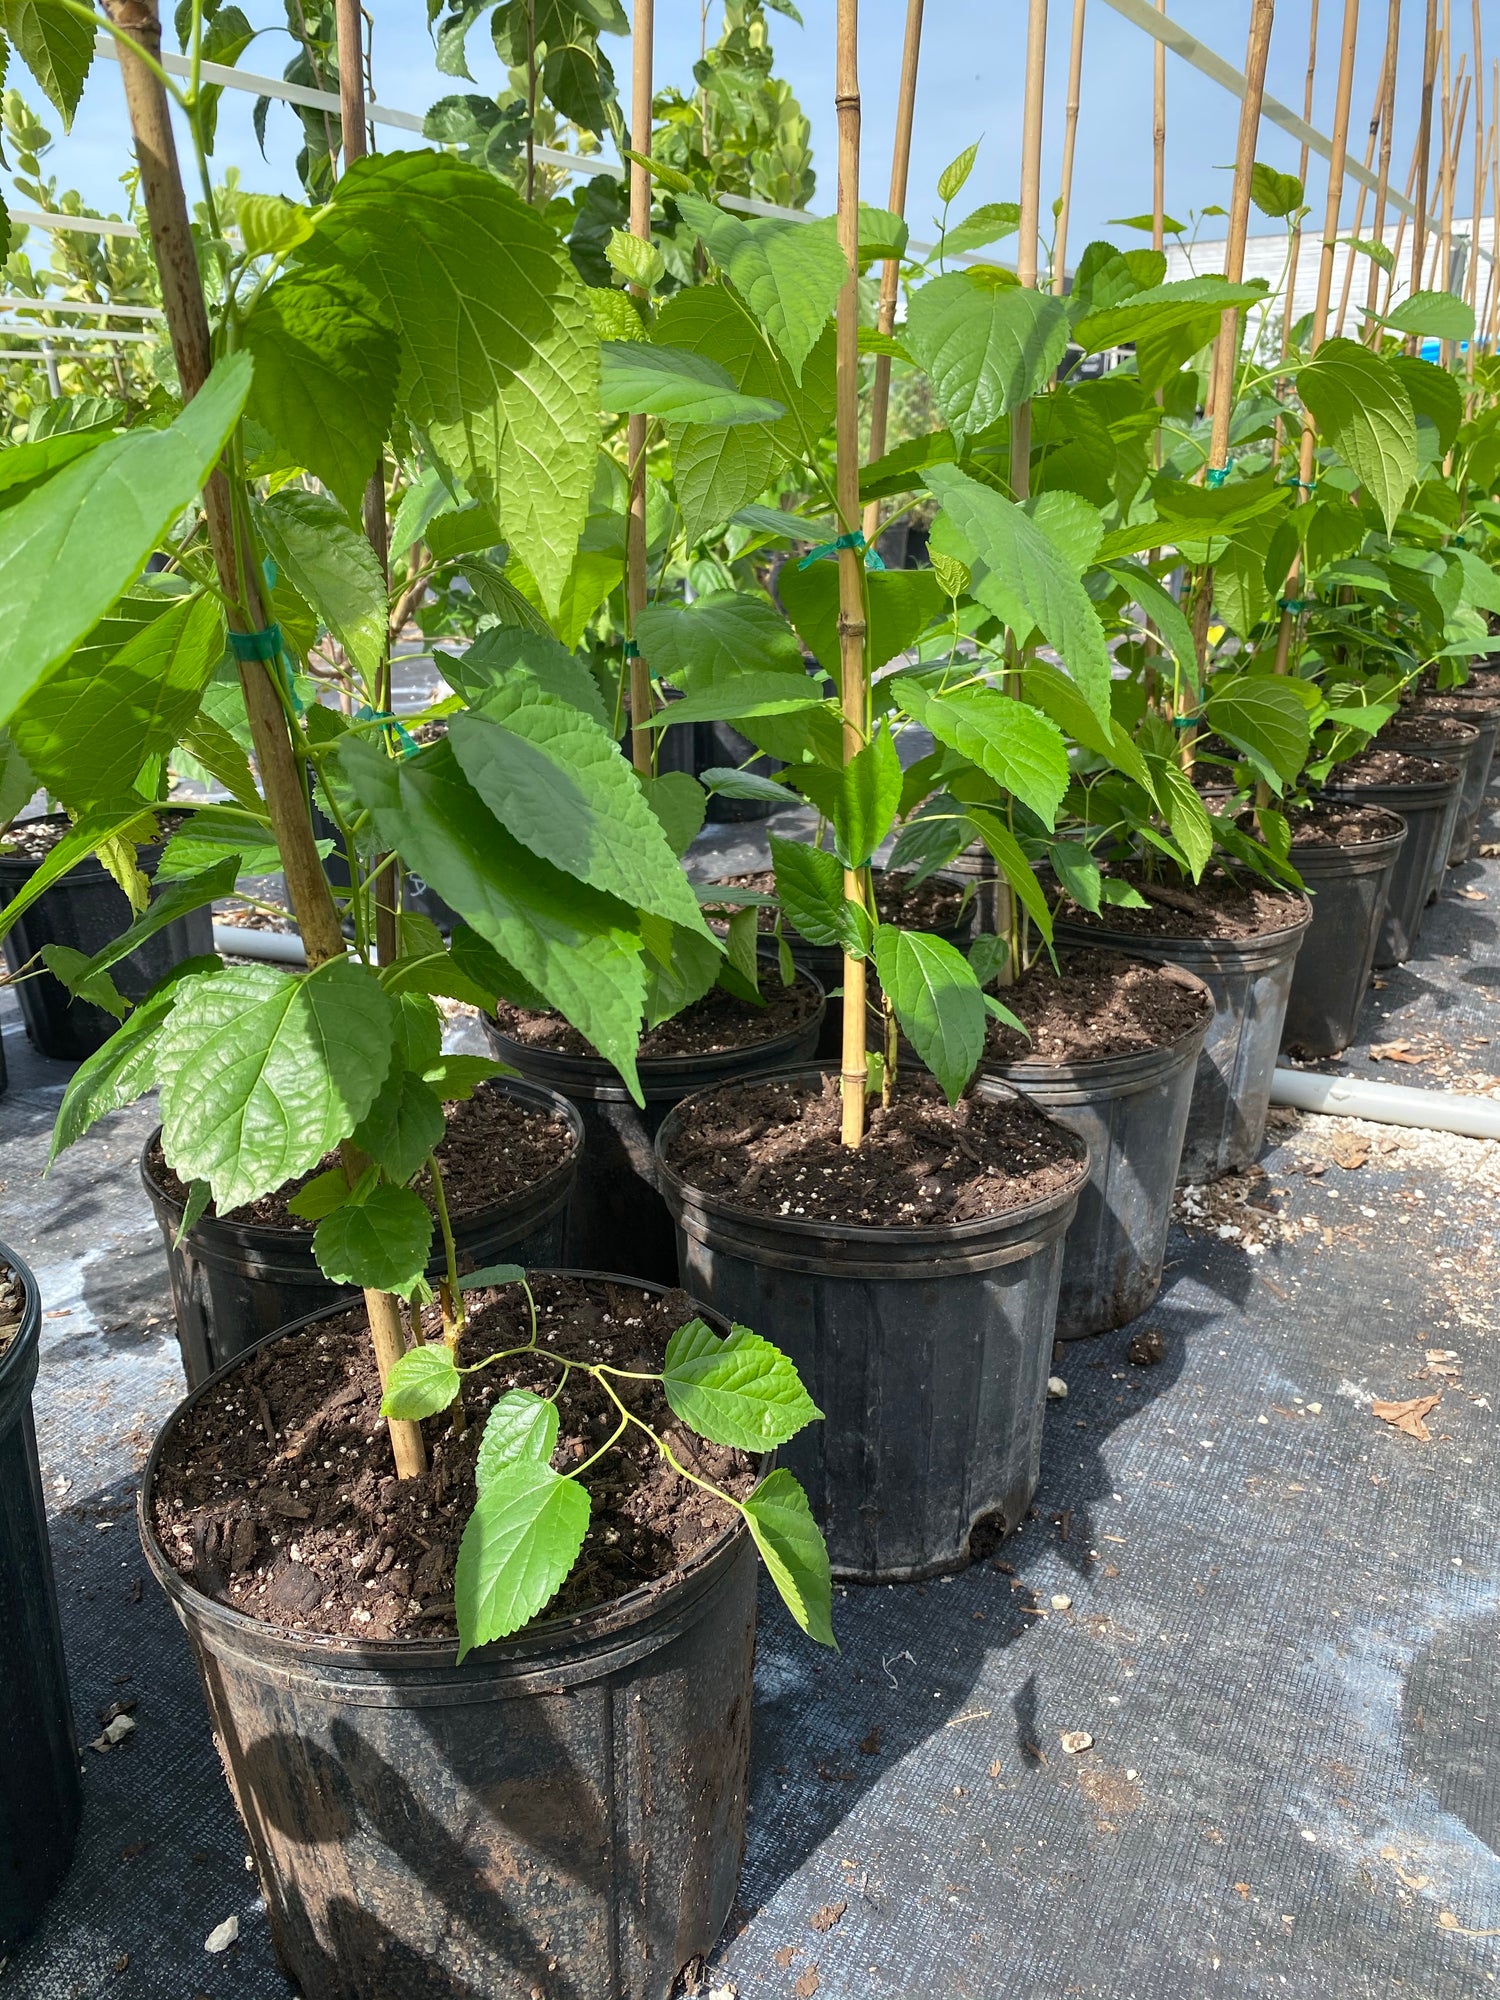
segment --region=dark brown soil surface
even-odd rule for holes
[[[1153,883],[1132,870],[1117,871],[1148,899],[1149,909],[1128,909],[1108,905],[1096,918],[1064,898],[1058,912],[1071,924],[1080,924],[1103,936],[1245,939],[1284,930],[1301,921],[1307,910],[1306,900],[1294,891],[1274,889],[1262,883],[1235,880],[1212,868],[1198,885]]]
[[[1291,828],[1293,847],[1348,847],[1392,837],[1402,828],[1398,816],[1378,807],[1323,799],[1308,808],[1292,810],[1286,814]]]
[[[777,977],[762,977],[760,989],[764,1005],[757,1007],[718,988],[645,1035],[639,1046],[639,1061],[714,1054],[752,1047],[792,1033],[813,1021],[820,1003],[815,987],[804,975],[785,988]],[[559,1014],[528,1012],[502,1001],[495,1016],[502,1034],[526,1046],[601,1060],[586,1039]]]
[[[177,1428],[163,1453],[153,1504],[153,1521],[170,1561],[203,1592],[274,1627],[358,1641],[454,1637],[453,1576],[460,1539],[474,1501],[474,1464],[490,1404],[512,1387],[552,1395],[562,1370],[537,1355],[518,1355],[466,1380],[467,1431],[455,1439],[447,1414],[425,1422],[429,1471],[413,1481],[396,1480],[365,1315],[356,1309],[290,1336],[252,1359],[199,1401]],[[666,1579],[732,1524],[732,1509],[671,1471],[648,1438],[634,1429],[586,1475],[594,1512],[578,1563],[545,1615],[573,1614]],[[628,1285],[542,1277],[534,1282],[541,1346],[573,1359],[631,1369],[660,1369],[668,1335],[694,1314],[685,1293],[649,1294]],[[616,1382],[626,1403],[667,1438],[681,1463],[741,1498],[757,1476],[748,1456],[700,1441],[679,1425],[656,1384]],[[611,1433],[618,1413],[594,1378],[574,1371],[558,1397],[561,1429],[551,1464],[561,1472],[589,1457]],[[468,1295],[472,1318],[458,1348],[460,1366],[528,1341],[525,1292],[514,1286]],[[435,1309],[429,1309],[423,1331],[438,1331]]]
[[[1170,1046],[1203,1022],[1211,1011],[1211,1000],[1201,989],[1187,986],[1166,967],[1101,951],[1059,952],[1060,977],[1047,960],[1040,960],[1013,985],[997,995],[1030,1029],[1031,1041],[992,1019],[987,1036],[987,1055],[1006,1063],[1037,1061],[1059,1064],[1149,1051]]]
[[[0,848],[39,864],[73,827],[66,815],[50,815],[16,822],[0,838]],[[156,817],[163,839],[179,830],[188,817],[183,811],[161,811]]]
[[[1477,732],[1472,723],[1467,723],[1452,715],[1429,712],[1426,705],[1421,712],[1402,711],[1378,732],[1375,741],[1382,746],[1398,748],[1455,745],[1472,742]]]
[[[8,1265],[0,1260],[0,1358],[4,1355],[20,1330],[24,1307],[24,1293],[20,1279]]]
[[[941,934],[954,931],[959,924],[963,901],[963,889],[951,882],[929,876],[909,889],[910,874],[902,870],[892,873],[876,869],[873,878],[876,908],[882,922]],[[720,878],[724,885],[770,895],[777,892],[773,870]],[[767,933],[774,928],[775,910],[761,909],[759,928]]]
[[[880,1228],[947,1224],[998,1216],[1069,1188],[1084,1177],[1080,1143],[1022,1099],[995,1100],[969,1095],[951,1109],[930,1077],[903,1078],[889,1110],[872,1103],[865,1140],[857,1150],[844,1147],[840,1141],[841,1103],[837,1076],[826,1076],[821,1087],[790,1083],[730,1085],[696,1101],[691,1128],[679,1131],[669,1164],[689,1185],[757,1213]]]
[[[1454,766],[1387,748],[1367,751],[1360,756],[1334,767],[1326,781],[1329,790],[1361,789],[1375,787],[1428,785],[1451,782],[1455,774]]]
[[[535,1185],[564,1161],[572,1143],[567,1125],[552,1113],[522,1105],[498,1089],[481,1086],[468,1100],[447,1105],[448,1129],[437,1153],[451,1214],[468,1215],[508,1200]],[[279,1190],[232,1212],[231,1221],[310,1232],[316,1225],[291,1213],[286,1204],[310,1179],[338,1163],[338,1154],[330,1153],[315,1169]],[[187,1187],[166,1164],[159,1137],[152,1140],[148,1163],[152,1177],[178,1205],[186,1204]],[[216,1213],[211,1202],[206,1214]],[[425,1197],[425,1179],[419,1186]]]
[[[1425,691],[1420,696],[1417,708],[1419,714],[1433,713],[1456,716],[1465,719],[1488,714],[1500,705],[1500,686],[1470,686],[1445,692]]]

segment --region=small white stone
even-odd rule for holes
[[[211,1932],[205,1941],[204,1949],[208,1953],[216,1955],[224,1952],[237,1940],[239,1933],[238,1916],[232,1915]]]
[[[1072,1607],[1072,1598],[1065,1594],[1053,1594],[1050,1600],[1051,1608],[1056,1611],[1066,1611]]]
[[[1047,1393],[1049,1400],[1061,1400],[1066,1398],[1069,1392],[1067,1382],[1062,1378],[1054,1375],[1048,1378]]]
[[[1095,1740],[1089,1732],[1081,1730],[1063,1732],[1060,1737],[1061,1748],[1070,1756],[1079,1754],[1092,1748]]]

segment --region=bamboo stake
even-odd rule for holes
[[[1383,62],[1368,130],[1363,164],[1367,172],[1371,166],[1384,115],[1387,52]],[[1335,321],[1335,337],[1341,337],[1351,296],[1356,253],[1351,244],[1347,254],[1339,305]],[[1352,239],[1360,239],[1367,189],[1362,181],[1359,185],[1354,218],[1350,233]]]
[[[1498,326],[1500,322],[1500,58],[1492,64],[1491,124],[1493,140],[1491,162],[1491,203],[1492,231],[1490,267],[1487,287],[1485,319],[1485,337],[1487,353],[1494,355]]]
[[[1314,356],[1327,334],[1345,169],[1360,0],[1345,0],[1342,37],[1329,168],[1327,202],[1309,353]],[[1298,482],[1302,493],[1311,489],[1315,462],[1316,432],[1305,416],[1302,430]],[[1279,623],[1275,672],[1288,672],[1294,614],[1283,605]],[[1294,559],[1288,582],[1288,595],[1293,597],[1300,572],[1300,554]]]
[[[1066,251],[1070,214],[1077,130],[1081,101],[1081,80],[1086,0],[1074,0],[1071,35],[1068,91],[1065,106],[1065,126],[1060,188],[1060,204],[1056,223],[1051,290],[1055,296],[1064,296],[1066,284]]]
[[[1160,253],[1165,248],[1165,151],[1166,129],[1166,47],[1162,41],[1153,39],[1153,248]],[[1156,12],[1165,15],[1166,0],[1156,0]],[[1313,0],[1314,18],[1318,0]]]
[[[842,534],[851,534],[859,518],[858,357],[858,217],[861,109],[858,78],[858,0],[836,0],[836,104],[838,135],[837,217],[839,241],[847,261],[847,273],[837,301],[836,368],[837,494]],[[869,704],[865,659],[864,559],[860,548],[847,546],[839,549],[839,643],[844,762],[849,763],[869,739]],[[856,1149],[864,1138],[866,1078],[866,961],[846,953],[843,960],[842,1095],[841,1143]],[[865,906],[865,870],[845,870],[845,899]]]
[[[168,326],[185,401],[201,390],[210,369],[209,328],[165,91],[157,74],[121,39],[116,43]],[[303,786],[280,696],[264,663],[246,662],[239,667],[259,770],[288,889],[310,966],[344,955],[345,945],[330,891],[314,842]],[[205,486],[204,505],[220,583],[231,615],[246,629],[263,630],[265,621],[257,579],[238,544],[229,479],[220,467]],[[160,63],[161,42],[156,0],[107,0],[110,19],[153,60]],[[396,1300],[366,1292],[373,1342],[382,1375],[405,1346]],[[398,1477],[410,1477],[426,1468],[420,1426],[392,1422],[390,1428]]]
[[[1384,68],[1385,95],[1383,104],[1379,170],[1372,224],[1372,240],[1382,245],[1392,157],[1396,74],[1399,55],[1400,0],[1390,0]],[[1378,307],[1379,263],[1370,258],[1366,292],[1366,338],[1379,337],[1374,326]]]
[[[1295,296],[1303,229],[1300,216],[1294,227],[1289,248],[1286,296],[1283,309],[1283,322],[1280,360],[1284,368],[1289,358],[1292,328],[1295,318]],[[1305,81],[1303,119],[1310,126],[1313,113],[1319,25],[1319,0],[1311,0],[1310,14],[1308,64]],[[1300,152],[1299,179],[1305,192],[1310,159],[1310,148],[1304,143]],[[1282,432],[1278,417],[1277,442],[1279,452]],[[1399,0],[1392,0],[1393,5],[1399,4]]]
[[[1424,62],[1418,132],[1416,144],[1417,162],[1415,213],[1413,220],[1410,290],[1415,292],[1423,288],[1428,217],[1428,199],[1433,101],[1436,77],[1438,25],[1438,0],[1427,0],[1424,41]]]
[[[1393,248],[1391,269],[1387,275],[1385,309],[1387,315],[1391,311],[1397,277],[1401,262],[1402,250],[1408,217],[1404,209],[1398,219],[1395,243]],[[1420,148],[1420,135],[1414,143],[1404,191],[1407,203],[1414,203]],[[1371,333],[1372,344],[1378,344],[1378,329]]]
[[[1488,158],[1484,113],[1483,31],[1480,0],[1472,0],[1472,30],[1474,49],[1474,181],[1471,214],[1467,300],[1476,317],[1475,333],[1467,343],[1466,374],[1471,384],[1475,373],[1478,336],[1477,316],[1479,303],[1479,240]]]
[[[345,169],[369,151],[365,100],[360,0],[335,0],[342,147]],[[393,855],[376,855],[373,867],[376,959],[382,965],[392,964],[398,956],[399,863]],[[389,594],[389,547],[383,451],[367,484],[363,502],[363,524]],[[387,633],[376,678],[373,707],[383,716],[392,709],[390,638],[387,619]]]
[[[1021,287],[1036,288],[1039,263],[1040,181],[1048,0],[1029,0],[1027,55],[1024,96],[1019,225],[1016,272]],[[1025,500],[1030,492],[1031,404],[1029,399],[1013,407],[1010,428],[1010,483],[1014,499]]]
[[[1275,0],[1253,0],[1245,66],[1245,93],[1241,103],[1225,256],[1225,276],[1236,285],[1242,280],[1249,219],[1251,190]],[[1228,465],[1234,382],[1240,339],[1239,308],[1227,307],[1221,315],[1211,369],[1212,428],[1205,476],[1211,485],[1221,484]],[[1192,625],[1195,644],[1196,687],[1190,690],[1184,713],[1189,718],[1197,712],[1206,674],[1214,574],[1210,563],[1201,574],[1194,599]],[[1183,769],[1192,770],[1196,729],[1188,727],[1180,740]]]
[[[904,219],[913,128],[924,0],[908,0],[892,159],[889,206],[892,213]],[[886,448],[892,357],[882,354],[876,357],[871,401],[869,454],[872,462],[882,457]],[[899,291],[900,259],[894,258],[883,261],[876,320],[878,331],[886,336],[892,332]],[[863,511],[862,530],[866,543],[873,543],[879,527],[879,501],[870,500]]]
[[[1441,207],[1437,288],[1447,289],[1451,267],[1453,188],[1454,77],[1452,67],[1452,41],[1451,0],[1443,0],[1442,31],[1441,134],[1439,173],[1439,195]],[[1444,340],[1440,345],[1441,365],[1448,366],[1451,344]]]
[[[627,527],[627,602],[632,764],[637,773],[649,779],[653,766],[652,732],[649,727],[652,705],[649,665],[639,654],[636,626],[647,596],[646,519],[646,446],[648,418],[643,414],[632,414],[627,421],[627,453],[630,479]],[[632,150],[643,158],[652,156],[654,0],[635,0],[632,28]],[[630,161],[629,224],[630,234],[646,244],[650,241],[651,190],[649,173],[637,160]],[[637,297],[645,297],[642,287],[632,287]]]

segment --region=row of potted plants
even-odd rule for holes
[[[1472,839],[1496,713],[1476,684],[1496,595],[1492,362],[1464,384],[1398,346],[1463,309],[1441,293],[1269,369],[1243,338],[1263,286],[1164,278],[1157,253],[1090,244],[1064,297],[954,254],[1004,240],[1013,220],[976,214],[916,259],[899,217],[840,198],[840,225],[745,217],[663,147],[647,231],[610,239],[615,284],[585,284],[554,214],[457,150],[351,158],[317,204],[242,195],[193,237],[165,112],[170,92],[202,145],[204,96],[163,71],[153,15],[116,24],[183,401],[169,422],[80,425],[7,452],[0,548],[15,637],[0,675],[9,797],[45,787],[61,813],[21,824],[3,916],[22,995],[40,970],[113,1022],[64,1092],[53,1152],[154,1087],[162,1114],[141,1166],[166,1241],[190,1395],[160,1435],[141,1487],[142,1540],[193,1644],[285,1968],[305,1992],[448,1991],[494,1966],[542,1986],[564,1951],[579,1992],[663,1994],[728,1915],[745,1827],[757,1552],[802,1629],[832,1644],[832,1578],[898,1581],[959,1566],[979,1520],[1015,1527],[1036,1491],[1052,1341],[1126,1323],[1159,1287],[1173,1187],[1253,1160],[1281,1042],[1325,1054],[1349,1041],[1371,961],[1405,957],[1448,861]],[[400,614],[461,575],[486,614],[444,665],[452,696],[397,721],[390,668]],[[683,866],[713,795],[814,811],[813,838],[773,835],[763,877],[701,882]],[[278,870],[307,968],[224,961],[201,936],[215,902]],[[861,469],[855,447],[861,353],[891,361],[942,421]],[[35,938],[22,929],[97,864],[134,912],[128,927]],[[864,509],[893,502],[929,522],[930,567],[876,567]],[[693,779],[650,746],[700,724],[739,731],[747,756]],[[860,272],[896,263],[907,288],[900,333],[861,324]],[[1232,398],[1204,417],[1206,353],[1229,312]],[[35,1286],[6,1252],[27,1311],[3,1370],[35,1369]],[[445,1007],[484,1019],[491,1058],[444,1050]],[[1069,347],[1135,355],[1099,380],[1057,379]],[[217,782],[208,807],[170,791],[183,752]],[[976,849],[995,886],[978,923]],[[1296,219],[1301,187],[1261,194]]]

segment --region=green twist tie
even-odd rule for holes
[[[1284,486],[1292,488],[1299,488],[1309,493],[1316,492],[1319,483],[1316,479],[1309,481],[1303,481],[1299,478],[1294,477],[1281,482]]]
[[[272,664],[279,660],[284,649],[284,640],[279,624],[273,623],[262,630],[250,633],[228,632],[228,638],[235,659],[242,662],[259,661]]]
[[[400,743],[403,758],[418,754],[420,747],[392,711],[378,711],[365,703],[355,711],[355,719],[359,721],[373,721],[388,725],[392,728]]]
[[[640,657],[638,643],[632,639],[624,640],[623,655],[627,661],[636,659]]]
[[[1308,600],[1297,598],[1279,598],[1277,602],[1277,608],[1281,611],[1295,616],[1314,607],[1315,600]]]
[[[1227,480],[1231,466],[1227,464],[1221,468],[1209,468],[1206,473],[1206,483],[1209,488],[1214,489],[1221,488]]]
[[[884,570],[885,565],[878,553],[868,544],[862,531],[855,530],[814,548],[798,562],[798,570],[804,570],[817,560],[846,549],[859,551],[864,554],[865,566],[868,570]]]
[[[1174,716],[1172,720],[1174,729],[1181,730],[1197,726],[1201,718],[1196,714],[1185,716]]]

